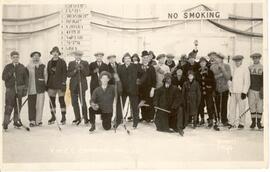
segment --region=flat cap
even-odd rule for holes
[[[111,54],[107,56],[107,59],[114,58],[116,58],[116,55],[112,54]]]
[[[226,57],[222,54],[220,53],[218,53],[216,54],[218,58],[223,59]]]
[[[107,75],[110,80],[111,78],[112,77],[110,73],[106,71],[102,71],[99,76],[99,80],[105,75]]]
[[[215,55],[217,55],[217,53],[213,51],[212,50],[209,54],[208,52],[208,56]]]
[[[70,54],[75,55],[82,56],[83,54],[83,52],[79,50],[73,52]]]
[[[35,51],[31,53],[30,56],[31,57],[32,57],[36,54],[40,55],[38,56],[41,57],[41,53],[37,51]]]
[[[168,59],[169,58],[174,58],[174,55],[170,53],[166,55]]]
[[[104,56],[104,53],[102,52],[97,52],[93,55],[96,56],[100,56],[98,55]]]
[[[237,55],[233,57],[232,56],[232,60],[238,61],[236,60],[242,60],[244,57],[241,55]]]
[[[156,59],[158,60],[162,58],[165,58],[167,56],[164,54],[159,54]]]
[[[254,53],[249,56],[252,58],[257,57],[261,58],[263,56],[259,53]]]
[[[13,51],[9,54],[11,55],[9,56],[18,55],[20,54],[16,51]]]

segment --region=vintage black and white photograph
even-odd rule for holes
[[[253,1],[213,1],[209,2],[187,1],[150,2],[100,1],[68,2],[46,1],[41,3],[2,1],[2,14],[1,107],[2,136],[1,170],[55,170],[128,169],[132,170],[145,169],[186,169],[219,168],[223,169],[240,168],[268,168],[268,80],[267,15],[266,1],[251,0]]]

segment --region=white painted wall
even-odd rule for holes
[[[154,51],[156,54],[161,53],[172,53],[179,55],[191,51],[193,47],[193,39],[199,40],[199,55],[205,56],[210,51],[215,50],[223,53],[227,56],[232,56],[236,54],[241,54],[246,57],[245,61],[248,65],[250,62],[249,55],[253,52],[262,52],[262,38],[252,38],[233,34],[222,30],[205,21],[189,21],[184,24],[173,27],[160,30],[152,30],[145,32],[139,32],[119,31],[92,26],[92,41],[89,48],[93,54],[97,51],[104,51],[106,55],[110,53],[116,53],[120,62],[122,55],[126,52],[134,53],[135,52],[139,53],[145,49]],[[21,55],[22,62],[26,64],[29,60],[29,54],[33,51],[39,51],[42,53],[43,61],[47,62],[50,57],[49,53],[52,47],[58,45],[60,47],[59,28],[55,28],[48,31],[29,35],[23,35],[19,37],[4,35],[3,44],[3,60],[5,65],[9,60],[9,53],[13,50],[18,50]],[[91,4],[90,7],[92,10],[117,16],[134,18],[139,17],[154,17],[158,16],[163,12],[161,6],[152,4],[140,5],[123,5],[117,4],[105,6],[98,4]],[[3,18],[25,18],[45,15],[62,9],[63,5],[5,5],[3,8]],[[262,17],[262,4],[205,4],[210,7],[225,13],[248,17]],[[29,31],[36,30],[51,26],[59,22],[59,17],[56,15],[43,20],[38,20],[34,22],[14,23],[3,23],[3,29],[7,31]],[[93,21],[108,24],[112,24],[116,26],[131,27],[148,27],[171,24],[169,22],[156,23],[150,22],[124,22],[117,20],[106,20],[96,16],[92,16]],[[221,23],[244,31],[257,22],[222,20]],[[198,4],[181,4],[178,8],[182,10],[195,6]],[[262,23],[251,29],[255,32],[262,33],[263,28]],[[93,55],[90,57],[85,57],[90,61],[94,60]]]

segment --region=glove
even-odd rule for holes
[[[56,70],[56,68],[54,67],[50,69],[50,74],[55,74]]]
[[[150,94],[150,98],[152,98],[154,95],[155,88],[151,88]]]
[[[66,92],[66,85],[64,83],[61,88],[61,90],[62,92]]]
[[[99,72],[99,68],[95,68],[97,69],[94,69],[94,73],[98,73]]]
[[[247,96],[245,93],[241,93],[241,99],[244,100]]]
[[[261,88],[259,92],[259,98],[262,99],[263,99],[263,88]]]

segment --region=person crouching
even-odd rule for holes
[[[113,103],[115,96],[115,85],[109,85],[108,82],[109,82],[111,78],[111,74],[106,71],[102,71],[99,77],[100,85],[100,86],[96,88],[93,92],[90,102],[89,114],[90,118],[91,127],[88,131],[93,132],[95,129],[95,117],[96,113],[101,115],[102,125],[105,130],[110,130],[111,128],[113,109]],[[115,82],[117,82],[117,90],[119,95],[121,95],[122,89],[119,77],[115,77]]]
[[[166,73],[164,76],[163,82],[163,86],[157,89],[156,90],[154,96],[154,105],[156,109],[155,126],[156,124],[157,131],[168,132],[173,132],[169,129],[172,128],[175,132],[179,132],[179,133],[182,137],[184,133],[183,131],[184,127],[183,116],[183,101],[182,97],[181,92],[176,86],[172,85],[172,78],[170,73]]]

